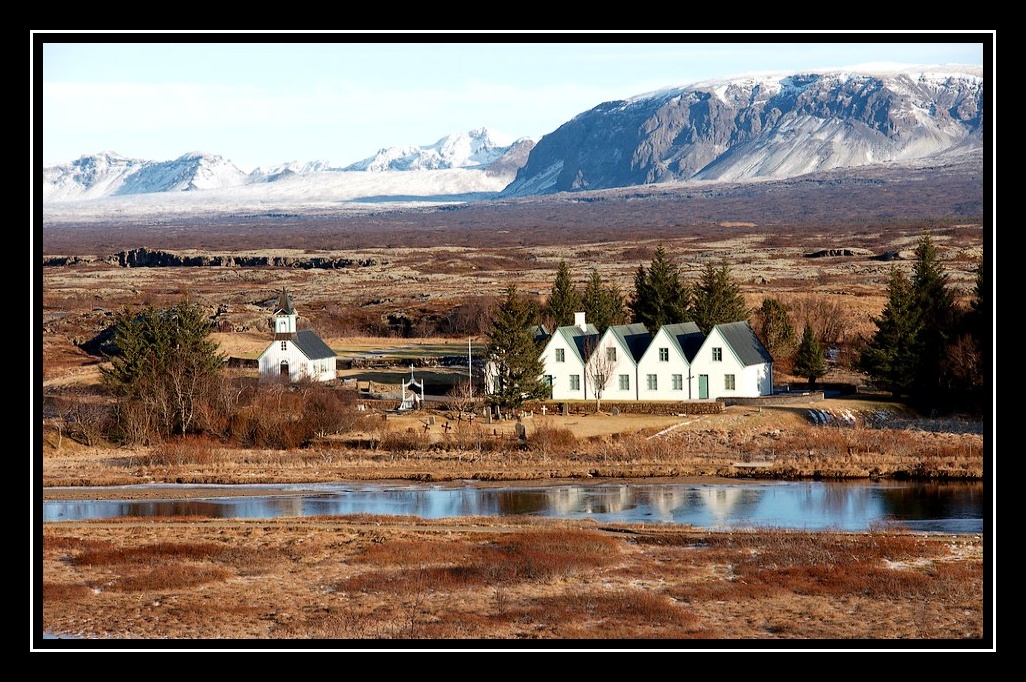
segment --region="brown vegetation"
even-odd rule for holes
[[[355,230],[326,220],[281,246],[281,225],[170,226],[164,231],[120,229],[116,238],[74,228],[45,235],[44,252],[99,256],[126,247],[233,250],[239,243],[276,252],[336,252],[378,264],[328,271],[276,268],[121,268],[98,261],[42,269],[41,379],[45,405],[36,453],[44,498],[69,485],[89,496],[88,486],[174,481],[188,485],[356,480],[486,481],[701,476],[916,476],[986,479],[990,455],[980,422],[927,420],[874,393],[786,406],[733,406],[709,415],[595,413],[522,415],[526,439],[515,437],[516,419],[490,423],[454,403],[406,416],[387,415],[341,385],[322,395],[256,393],[227,438],[189,438],[140,447],[115,447],[94,426],[105,399],[96,389],[100,357],[86,350],[122,306],[176,304],[186,295],[216,314],[223,353],[252,360],[269,342],[268,307],[283,285],[292,293],[303,325],[316,329],[343,358],[389,345],[480,342],[493,297],[510,282],[542,299],[550,289],[559,259],[580,263],[580,283],[592,267],[627,292],[635,269],[665,244],[692,281],[706,262],[730,261],[749,306],[774,295],[815,323],[843,348],[869,332],[884,303],[888,271],[912,262],[875,260],[870,255],[905,252],[929,229],[957,290],[969,290],[984,243],[980,224],[896,221],[847,225],[684,224],[633,214],[638,229],[624,242],[632,212],[597,204],[577,215],[574,229],[557,229],[558,218],[529,210],[517,216],[532,225],[481,224],[482,212],[446,211],[447,228],[428,224],[405,231],[370,216]],[[81,637],[192,640],[318,640],[326,647],[383,639],[453,641],[623,640],[686,647],[715,640],[820,642],[919,641],[976,647],[987,641],[990,627],[983,537],[905,533],[895,528],[867,533],[715,533],[680,527],[612,526],[523,518],[440,520],[356,517],[255,520],[155,518],[43,524],[41,547],[42,629]],[[343,371],[339,378],[381,389],[409,370],[404,366]],[[847,248],[864,255],[808,258],[804,255],[823,248]],[[866,382],[844,371],[844,356],[825,381]],[[826,426],[812,422],[811,409],[833,417]],[[440,395],[459,385],[458,372]],[[345,418],[328,429],[328,414]]]
[[[541,640],[563,640],[562,647],[584,640],[622,640],[644,646],[683,648],[708,646],[710,640],[803,641],[803,646],[872,645],[874,641],[933,640],[946,646],[979,646],[987,632],[983,546],[981,537],[907,534],[897,530],[862,533],[815,533],[780,531],[714,533],[679,527],[626,526],[520,518],[427,521],[413,518],[352,516],[249,520],[124,519],[110,522],[50,523],[43,530],[43,626],[51,631],[89,638],[169,640],[319,640],[319,646],[331,648],[362,646],[369,640],[414,640],[414,646],[433,640],[457,647],[465,640],[506,641],[529,647]]]

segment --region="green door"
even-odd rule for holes
[[[699,399],[709,399],[708,375],[703,374],[698,376],[699,382]]]

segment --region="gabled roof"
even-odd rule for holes
[[[733,350],[743,365],[748,366],[773,362],[772,357],[758,338],[750,324],[744,321],[716,325],[714,329],[718,331]]]
[[[274,312],[275,315],[282,315],[280,314],[292,315],[296,313],[290,296],[284,287],[283,287],[276,306]]]
[[[639,361],[650,344],[652,340],[652,335],[644,324],[640,323],[617,325],[608,327],[607,332],[612,334],[630,353],[636,364]]]
[[[696,322],[687,322],[664,325],[661,329],[669,339],[678,349],[686,360],[690,363],[697,354],[705,338]]]
[[[310,360],[337,357],[335,352],[312,330],[308,329],[296,331],[294,339],[296,346]]]
[[[597,346],[599,334],[597,329],[592,323],[586,323],[584,331],[577,325],[562,326],[557,328],[555,333],[559,334],[565,339],[567,343],[576,354],[579,361],[583,364],[588,356],[590,350]]]
[[[531,327],[529,331],[536,343],[541,344],[545,343],[552,336],[544,325],[537,325]]]

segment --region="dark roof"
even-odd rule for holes
[[[295,310],[291,298],[284,287],[283,288],[279,296],[278,302],[274,311],[275,314],[286,314],[290,315],[295,314]]]
[[[639,360],[647,349],[651,342],[653,337],[644,324],[640,323],[612,326],[608,328],[621,342],[630,352],[635,362]]]
[[[687,322],[664,325],[662,328],[670,338],[678,347],[685,358],[689,363],[693,361],[699,350],[705,338],[697,324],[692,321]]]
[[[307,358],[312,360],[333,357],[337,357],[335,352],[312,330],[307,329],[297,331],[294,340],[295,344],[299,349]]]
[[[592,323],[587,323],[584,330],[577,326],[573,325],[558,327],[556,331],[564,336],[571,348],[575,349],[577,355],[582,363],[586,362],[588,355],[597,345],[599,337],[597,328]]]
[[[548,331],[545,325],[538,325],[530,327],[530,334],[537,344],[542,345],[549,339],[551,335]]]
[[[772,357],[758,338],[750,324],[744,321],[716,325],[714,328],[719,330],[724,338],[734,351],[743,365],[748,366],[773,362]]]

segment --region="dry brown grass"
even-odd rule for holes
[[[509,518],[427,521],[411,518],[354,516],[247,520],[155,518],[43,524],[41,628],[85,637],[190,640],[318,640],[327,648],[387,639],[437,641],[631,640],[685,646],[714,640],[843,643],[931,641],[941,646],[984,645],[989,634],[983,537],[916,535],[891,530],[854,534],[771,532],[718,534],[677,527],[598,527],[591,523]],[[911,261],[804,257],[820,247],[906,252],[925,227],[921,222],[743,226],[739,219],[694,226],[641,219],[633,203],[600,225],[606,206],[573,234],[553,228],[551,215],[518,214],[516,231],[477,230],[454,212],[444,217],[472,237],[457,246],[438,246],[435,228],[400,233],[362,224],[340,247],[337,223],[325,224],[316,239],[289,229],[308,248],[346,249],[345,257],[374,259],[378,265],[335,271],[271,268],[119,268],[100,263],[42,270],[44,324],[42,339],[44,391],[70,391],[99,382],[98,359],[79,348],[111,324],[111,312],[145,302],[170,306],[186,295],[220,313],[216,340],[228,355],[253,358],[269,344],[268,307],[283,285],[292,293],[301,318],[344,357],[388,346],[443,344],[430,326],[464,304],[498,294],[511,282],[543,299],[563,258],[581,263],[581,282],[592,267],[629,292],[635,271],[662,244],[679,260],[685,280],[695,281],[704,263],[729,257],[749,306],[771,296],[797,302],[814,295],[827,308],[844,311],[842,325],[849,335],[866,334],[885,303],[889,268],[911,268]],[[157,482],[216,484],[405,479],[498,481],[690,476],[918,476],[983,478],[988,456],[980,430],[930,429],[892,404],[863,399],[777,408],[730,407],[721,415],[690,417],[594,414],[524,418],[526,444],[513,437],[514,422],[450,421],[447,412],[435,412],[436,425],[423,429],[424,414],[370,419],[342,437],[318,439],[311,447],[243,448],[185,441],[152,448],[121,449],[99,442],[89,446],[45,428],[41,445],[43,489]],[[981,225],[930,225],[954,288],[969,289],[984,238]],[[211,242],[176,243],[181,247],[232,252],[243,238],[279,255],[280,228],[248,226],[207,231]],[[813,426],[808,408],[863,415],[852,425]],[[385,319],[394,312],[410,315],[412,338],[395,338]],[[60,234],[60,251],[74,253],[73,230]],[[886,407],[894,427],[871,420]]]
[[[774,531],[717,533],[677,527],[624,526],[539,519],[465,519],[463,523],[361,515],[258,520],[132,520],[46,524],[43,535],[43,627],[51,631],[101,638],[322,640],[321,646],[346,647],[346,640],[649,640],[657,646],[683,646],[712,639],[817,641],[847,640],[852,647],[876,640],[920,639],[984,644],[986,625],[982,538],[894,532],[847,533]]]
[[[723,414],[690,418],[637,415],[537,416],[524,419],[526,442],[516,439],[513,420],[490,424],[452,420],[447,432],[445,413],[436,413],[436,424],[427,428],[424,414],[400,417],[366,416],[366,430],[317,441],[309,447],[277,449],[218,446],[204,440],[175,442],[148,448],[83,447],[66,438],[60,449],[51,441],[44,442],[42,481],[45,490],[57,486],[90,486],[161,482],[201,484],[329,482],[343,480],[536,480],[574,478],[631,478],[683,476],[806,478],[918,477],[932,479],[983,480],[989,456],[982,431],[971,424],[894,418],[898,426],[855,424],[816,425],[797,407],[760,410],[741,406],[728,408]],[[859,404],[866,410],[873,402],[827,400],[816,404],[816,410],[830,406],[838,413],[850,413],[849,405]]]

